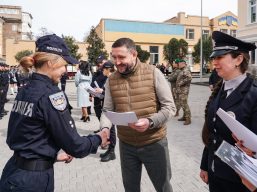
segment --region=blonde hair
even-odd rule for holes
[[[66,65],[67,63],[62,57],[56,54],[49,53],[43,52],[36,52],[35,54],[28,56],[23,57],[20,61],[20,64],[23,68],[28,69],[32,67],[34,67],[36,69],[41,68],[45,63],[49,61],[53,62],[54,65],[59,66]]]

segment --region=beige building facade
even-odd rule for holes
[[[18,6],[0,5],[0,19],[1,17],[0,24],[0,58],[4,59],[5,61],[8,53],[6,52],[8,48],[6,46],[6,41],[9,39],[14,39],[15,41],[16,42],[20,40],[31,40],[32,38],[32,34],[31,30],[32,24],[32,19],[33,19],[31,14],[26,12],[22,12],[22,7]]]
[[[7,39],[6,42],[6,63],[9,65],[18,65],[18,63],[15,59],[15,55],[19,52],[25,50],[30,50],[34,52],[35,52],[35,41],[33,40],[23,40]],[[81,60],[87,60],[87,52],[86,47],[87,49],[87,44],[81,42],[77,42],[75,43],[79,46],[78,53],[80,53],[82,56]]]
[[[237,34],[237,38],[238,38],[245,41],[257,44],[257,17],[256,19],[257,4],[256,0],[238,0],[238,19],[240,20],[239,24],[239,28]],[[250,67],[253,71],[253,73],[257,74],[257,56],[256,58],[257,51],[255,50],[250,53],[251,58],[250,61]]]
[[[201,36],[201,23],[202,23],[202,33],[204,37],[211,35],[212,31],[217,30],[227,33],[233,36],[236,36],[236,32],[238,25],[237,16],[229,11],[211,19],[208,17],[202,17],[202,21],[201,20],[201,16],[188,15],[184,12],[179,12],[176,16],[169,19],[161,23],[140,21],[136,21],[113,19],[101,19],[99,23],[96,28],[97,33],[102,39],[106,46],[107,52],[110,53],[113,42],[119,38],[126,37],[131,38],[136,44],[141,46],[142,49],[150,52],[150,58],[148,62],[152,64],[157,63],[167,63],[164,59],[163,53],[163,49],[164,45],[168,43],[172,38],[183,39],[187,41],[188,45],[188,58],[187,58],[189,65],[193,70],[193,59],[191,55],[194,45],[196,45],[199,40]]]
[[[152,64],[159,63],[166,63],[163,56],[163,48],[172,38],[183,39],[187,41],[189,46],[188,51],[188,57],[187,59],[190,66],[193,66],[193,60],[191,54],[193,52],[193,48],[200,38],[201,34],[201,17],[197,16],[187,15],[183,12],[179,12],[176,16],[160,23],[156,22],[136,21],[113,19],[101,19],[99,23],[96,27],[96,32],[105,44],[105,48],[110,55],[112,43],[120,37],[127,37],[133,39],[137,45],[140,45],[142,49],[150,52],[150,58],[148,62]],[[0,44],[0,48],[2,42],[2,55],[6,60],[6,64],[16,65],[17,63],[14,57],[17,52],[27,49],[30,50],[35,50],[34,41],[28,40],[21,40],[21,33],[19,37],[9,35],[7,38],[4,34],[5,32],[4,22],[2,31],[3,35],[0,35],[0,41],[2,37]],[[212,19],[206,17],[202,17],[202,32],[204,36],[210,35],[213,30],[219,30],[234,35],[236,34],[237,26],[237,17],[229,11]],[[83,55],[82,59],[87,60],[86,44],[84,43],[78,42],[79,48],[78,52]],[[1,19],[0,21],[0,30],[1,28]],[[31,25],[31,21],[29,21],[29,25]]]

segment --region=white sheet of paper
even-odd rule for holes
[[[223,110],[224,109],[219,108],[217,112],[217,114],[223,121],[232,132],[239,140],[243,140],[244,141],[243,145],[251,150],[255,152],[257,152],[257,135],[248,129],[243,125],[239,122],[233,117]],[[257,155],[254,156],[257,157]]]
[[[138,121],[138,119],[135,113],[136,112],[129,112],[119,113],[110,111],[106,111],[105,113],[104,111],[105,116],[115,125],[122,125],[127,126],[129,122],[130,123],[134,123]]]
[[[92,95],[101,99],[105,98],[104,97],[104,95],[100,93],[97,93],[94,88],[93,88],[90,86],[88,86],[85,90]]]

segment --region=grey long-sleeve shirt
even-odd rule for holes
[[[149,117],[154,123],[154,128],[158,128],[162,125],[167,122],[171,115],[173,115],[176,113],[176,109],[174,101],[167,81],[164,76],[159,69],[156,68],[154,71],[154,84],[158,101],[159,101],[161,109],[156,113]],[[105,87],[105,97],[104,102],[103,111],[114,111],[114,105],[110,91],[109,78],[106,82]],[[112,124],[108,118],[102,113],[101,119],[100,122],[100,128],[106,127],[111,128]]]

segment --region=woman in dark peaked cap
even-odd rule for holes
[[[232,136],[231,132],[223,122],[216,114],[219,107],[228,112],[249,129],[257,134],[257,82],[245,73],[248,67],[249,57],[249,51],[255,50],[256,46],[250,43],[244,42],[233,37],[218,31],[214,31],[212,35],[215,45],[211,56],[213,64],[216,69],[218,74],[222,79],[216,86],[207,103],[205,114],[205,121],[202,132],[202,138],[205,145],[202,156],[200,178],[209,185],[210,192],[250,192],[242,183],[240,178],[237,173],[214,154],[222,142],[224,140],[233,145],[236,143]]]

